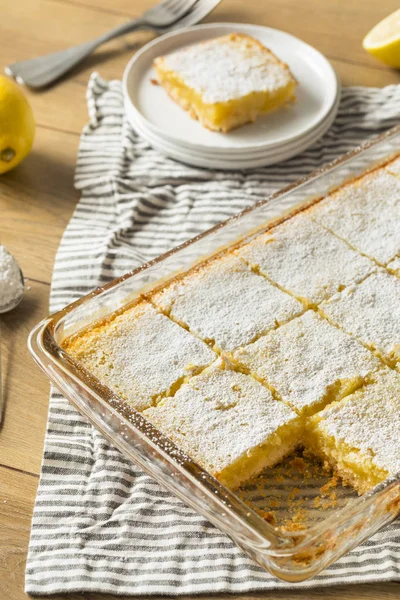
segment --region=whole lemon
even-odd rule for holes
[[[32,109],[28,101],[17,84],[8,78],[0,75],[0,174],[4,173],[12,169],[20,163],[27,155],[31,150],[34,138],[35,130],[35,123]]]

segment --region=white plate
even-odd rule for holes
[[[301,137],[316,127],[325,119],[333,107],[338,91],[338,85],[335,73],[328,61],[315,49],[289,34],[274,29],[252,25],[232,23],[201,25],[165,35],[149,43],[136,54],[128,64],[124,72],[123,83],[126,104],[129,108],[128,115],[133,114],[151,131],[169,141],[185,145],[186,147],[203,151],[211,149],[243,154],[243,152],[285,144]],[[292,105],[261,117],[255,123],[244,126],[227,134],[212,132],[202,127],[199,122],[194,120],[170,98],[162,87],[151,83],[155,76],[152,64],[156,57],[193,43],[227,34],[234,32],[243,32],[259,40],[277,54],[279,58],[288,63],[299,84],[297,91],[297,101]]]
[[[207,149],[206,151],[193,148],[188,148],[179,142],[172,141],[172,142],[152,131],[143,120],[137,119],[136,115],[131,111],[131,107],[127,103],[126,110],[130,121],[134,128],[151,144],[157,143],[158,147],[162,146],[165,153],[185,152],[189,156],[201,159],[208,159],[208,163],[211,165],[213,161],[229,161],[234,164],[237,161],[256,159],[273,155],[279,158],[283,150],[286,156],[287,152],[294,150],[301,151],[324,134],[331,124],[336,116],[340,100],[340,93],[339,93],[333,106],[326,118],[316,127],[301,137],[285,144],[281,144],[276,146],[259,148],[255,150],[236,152],[232,154],[223,150]]]
[[[138,132],[157,150],[162,154],[185,164],[204,168],[215,169],[233,170],[250,169],[268,166],[287,160],[302,152],[318,140],[319,136],[301,143],[300,147],[287,149],[277,153],[249,159],[245,157],[241,159],[211,159],[204,156],[194,156],[187,151],[183,151],[176,148],[172,150],[164,147],[163,142],[159,140],[151,140],[149,134],[144,132]]]
[[[181,156],[189,156],[193,158],[205,159],[212,166],[216,160],[228,162],[234,165],[244,160],[249,161],[273,156],[279,159],[281,155],[287,155],[288,151],[299,152],[322,136],[330,126],[334,119],[337,111],[337,104],[327,119],[311,132],[298,140],[278,148],[257,150],[256,152],[243,152],[234,156],[225,154],[221,152],[220,155],[205,153],[195,150],[189,150],[176,143],[172,143],[155,134],[139,121],[133,123],[136,130],[152,145],[157,144],[158,147],[162,147],[165,153],[177,153]]]
[[[339,98],[337,104],[323,124],[314,131],[299,140],[287,145],[281,149],[270,149],[256,155],[248,156],[246,152],[243,152],[242,156],[230,157],[226,158],[222,157],[218,158],[183,148],[178,145],[167,142],[149,130],[141,122],[136,122],[134,126],[137,132],[154,148],[164,155],[184,163],[200,167],[215,169],[235,170],[256,168],[264,166],[269,166],[288,159],[302,152],[318,140],[329,128],[335,118],[339,101]]]

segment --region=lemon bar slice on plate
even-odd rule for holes
[[[208,262],[168,285],[160,292],[149,297],[162,311],[208,343],[212,344],[219,350],[232,350],[237,347],[248,343],[280,324],[302,313],[304,309],[300,302],[278,289],[263,277],[252,272],[243,260],[229,254]]]
[[[374,375],[374,380],[341,401],[332,405],[309,419],[306,428],[306,445],[314,452],[329,462],[343,479],[357,489],[359,493],[364,493],[388,477],[400,472],[400,374],[385,367]]]
[[[400,253],[400,179],[382,168],[346,185],[323,200],[312,208],[310,212],[312,218],[343,239],[355,249],[375,260],[381,265],[385,265]]]
[[[378,354],[392,366],[400,360],[400,279],[381,268],[378,273],[373,273],[360,283],[344,290],[320,305],[319,309],[330,321],[358,339]]]
[[[252,373],[254,377],[266,385],[287,404],[301,415],[309,415],[321,409],[330,402],[340,399],[362,385],[369,374],[377,369],[381,364],[378,358],[350,336],[331,325],[311,309],[306,313],[262,337],[251,345],[238,349],[229,357],[235,363]]]
[[[287,65],[283,63],[267,48],[258,41],[245,34],[231,34],[187,47],[156,59],[154,65],[159,83],[164,87],[173,100],[187,111],[204,126],[212,130],[225,132],[255,120],[258,115],[271,111],[294,99],[296,82]]]
[[[313,306],[355,281],[362,279],[375,268],[375,264],[352,249],[344,242],[310,219],[307,211],[295,216],[256,238],[235,252],[253,268],[269,278],[308,306]]]
[[[237,488],[240,484],[261,472],[265,468],[273,465],[292,451],[300,441],[302,430],[300,418],[285,404],[274,399],[270,391],[249,376],[222,367],[224,363],[219,359],[210,367],[181,387],[174,396],[163,399],[159,404],[144,411],[144,416],[179,447],[222,483],[231,488]]]
[[[66,342],[63,349],[99,379],[101,383],[109,387],[137,410],[142,410],[150,406],[161,397],[174,391],[186,378],[199,372],[205,367],[215,361],[216,355],[208,346],[159,312],[149,302],[141,301],[121,314],[79,334]]]

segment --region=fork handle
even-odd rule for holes
[[[7,66],[5,70],[8,75],[15,77],[19,83],[23,83],[33,88],[39,88],[47,86],[57,80],[94,51],[98,46],[115,38],[136,30],[145,24],[144,19],[141,18],[129,21],[117,27],[86,43],[71,47],[65,50],[24,61],[17,62]]]

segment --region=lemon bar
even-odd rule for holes
[[[187,377],[197,373],[215,360],[216,356],[208,346],[159,312],[149,302],[141,302],[112,319],[92,328],[73,338],[63,348],[103,383],[125,400],[136,410],[142,410],[152,405],[158,398],[171,393]]]
[[[343,479],[357,489],[359,493],[364,493],[388,477],[400,472],[400,375],[386,367],[374,375],[374,380],[341,401],[330,406],[320,413],[310,418],[306,427],[306,445],[317,454],[329,462]]]
[[[320,306],[321,312],[333,323],[354,336],[370,348],[375,351],[390,364],[394,364],[400,360],[400,279],[382,269],[378,272],[371,275],[359,284],[349,288],[331,298]]]
[[[296,82],[287,65],[283,63],[267,48],[258,41],[247,35],[241,34],[232,34],[200,43],[158,58],[153,62],[159,83],[164,87],[172,99],[188,112],[192,118],[198,119],[203,126],[212,130],[225,132],[255,120],[258,115],[271,111],[294,99]]]
[[[400,180],[383,168],[361,178],[356,181],[345,186],[323,200],[311,210],[311,217],[343,239],[360,252],[384,265],[400,253]]]
[[[262,337],[253,344],[236,350],[231,357],[233,362],[251,372],[255,378],[267,385],[276,395],[301,415],[310,415],[331,402],[340,399],[362,385],[368,375],[380,366],[380,362],[371,352],[350,336],[331,325],[311,309],[301,316]]]
[[[285,290],[303,302],[307,307],[315,305],[351,283],[362,279],[375,268],[375,263],[355,252],[344,242],[310,219],[307,211],[297,215],[256,238],[246,245],[237,250],[237,254],[253,268],[272,280]]]
[[[244,262],[235,256],[228,254],[204,265],[172,283],[160,292],[151,296],[151,300],[168,315],[218,350],[232,350],[237,347],[246,344],[280,324],[302,313],[304,309],[300,303],[274,286],[263,277],[252,272]]]
[[[222,368],[223,362],[219,360],[201,374],[191,379],[178,390],[174,396],[163,399],[161,403],[144,411],[144,416],[194,460],[226,486],[236,488],[243,482],[277,462],[286,455],[299,443],[302,430],[300,418],[283,403],[275,400],[269,390],[249,376]]]

